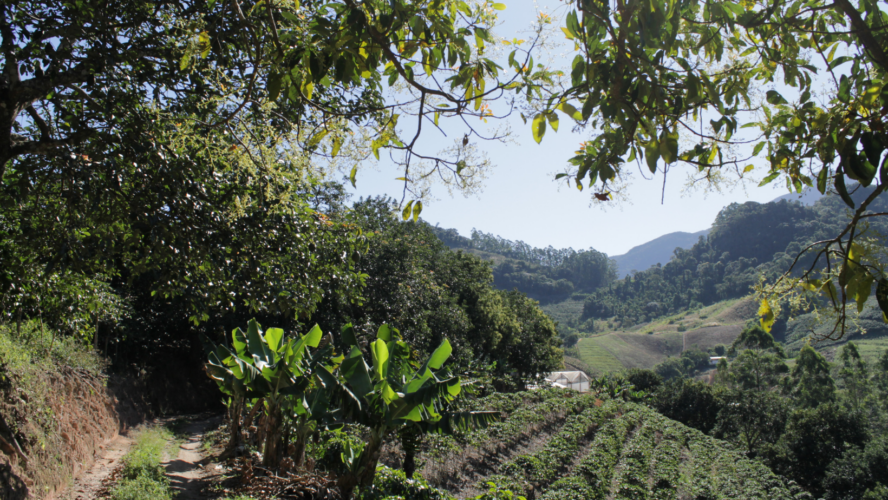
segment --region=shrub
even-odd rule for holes
[[[397,499],[410,500],[452,500],[453,498],[447,493],[430,486],[420,475],[415,474],[413,479],[406,478],[404,472],[380,465],[377,470],[373,485],[369,490],[362,491],[357,498],[361,500],[393,500]]]

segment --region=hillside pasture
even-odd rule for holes
[[[685,332],[684,344],[686,349],[695,345],[702,350],[707,350],[715,346],[720,344],[729,346],[740,334],[743,329],[743,325],[726,325],[722,326],[713,326],[700,328],[692,331]]]
[[[624,370],[625,367],[621,361],[599,341],[605,336],[595,337],[580,339],[577,345],[581,361],[585,362],[588,367],[592,371],[592,375],[599,376],[606,373]]]

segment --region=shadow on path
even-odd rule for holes
[[[219,417],[215,417],[192,422],[186,425],[179,432],[187,437],[180,447],[178,455],[163,463],[169,479],[171,488],[175,493],[177,499],[194,500],[201,498],[201,491],[206,483],[206,473],[200,462],[203,458],[200,450],[203,433],[214,424],[218,424]]]

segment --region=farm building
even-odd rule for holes
[[[726,359],[726,357],[720,356],[714,356],[710,357],[710,365],[713,366],[717,366],[719,361],[723,359]]]
[[[559,372],[551,372],[546,378],[547,381],[554,386],[573,389],[582,392],[589,392],[590,388],[590,377],[583,372],[579,371],[563,371]]]

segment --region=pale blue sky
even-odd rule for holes
[[[456,229],[465,236],[474,228],[513,240],[522,240],[534,246],[582,249],[592,247],[609,255],[619,255],[638,245],[665,234],[676,231],[695,232],[709,227],[719,211],[729,203],[751,201],[766,202],[787,193],[785,185],[776,183],[761,189],[754,183],[723,192],[706,194],[700,191],[684,193],[688,168],[676,165],[669,173],[664,204],[660,203],[663,177],[661,172],[652,180],[643,180],[636,166],[632,165],[633,179],[628,201],[603,209],[597,203],[590,206],[590,190],[582,192],[553,180],[556,172],[562,170],[580,142],[589,138],[590,132],[574,134],[563,117],[559,133],[548,132],[541,144],[534,143],[530,128],[517,115],[510,121],[516,144],[484,143],[480,145],[496,166],[490,171],[482,192],[476,197],[449,196],[443,188],[433,192],[438,199],[425,204],[421,217],[432,224]],[[355,196],[388,194],[400,200],[402,183],[394,179],[402,175],[391,166],[382,163],[377,170],[362,169],[357,178],[357,189],[349,188]],[[507,0],[508,9],[499,15],[505,23],[495,31],[509,39],[535,18],[535,3],[528,0]],[[437,149],[446,147],[452,142],[454,134],[448,140],[431,130],[424,130],[424,140]],[[556,0],[539,3],[556,8],[564,5]],[[765,175],[758,169],[758,179]]]

